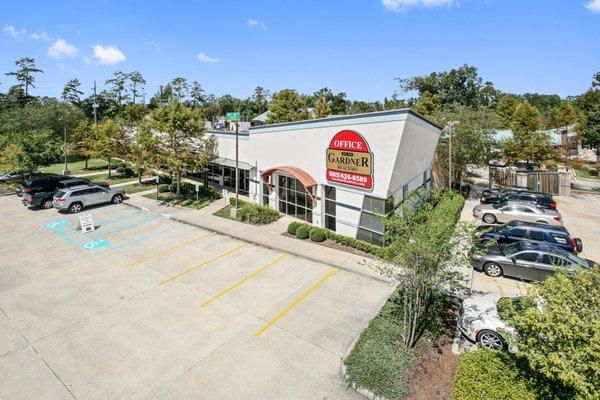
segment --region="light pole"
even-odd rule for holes
[[[236,144],[235,148],[236,160],[235,188],[236,196],[236,203],[235,207],[237,210],[238,206],[239,194],[239,121],[236,121],[235,124]]]
[[[453,127],[461,122],[457,121],[451,121],[447,123],[447,124],[449,135],[449,139],[448,160],[448,186],[451,191],[452,188],[452,137]]]

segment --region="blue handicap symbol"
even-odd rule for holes
[[[99,248],[104,247],[109,245],[109,241],[102,239],[99,240],[87,242],[81,245],[82,248],[86,250],[93,250]]]
[[[44,227],[50,229],[54,229],[59,227],[64,226],[69,224],[69,221],[64,219],[63,220],[56,222],[48,223],[44,225]]]

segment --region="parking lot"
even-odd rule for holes
[[[77,216],[60,214],[53,210],[28,210],[14,196],[0,197],[2,248],[0,276],[0,399],[97,399],[278,398],[327,399],[358,398],[340,376],[340,361],[369,319],[375,315],[393,289],[381,282],[176,222],[164,216],[119,205],[95,208],[83,212],[92,214],[97,231],[85,234],[75,230]]]

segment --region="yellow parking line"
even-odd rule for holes
[[[281,319],[294,308],[300,304],[305,298],[318,288],[326,281],[337,272],[337,268],[331,268],[326,274],[308,289],[296,298],[286,307],[280,312],[261,329],[256,333],[257,337],[261,335],[270,328],[277,322]]]
[[[246,282],[269,269],[285,258],[288,254],[283,254],[268,263],[264,266],[245,277],[236,283],[223,290],[219,292],[215,295],[203,302],[199,307],[204,307],[211,303],[211,302],[232,291]]]
[[[131,263],[124,266],[124,268],[131,268],[146,261],[163,255],[167,253],[178,249],[186,246],[195,242],[200,241],[210,236],[214,235],[214,233],[208,233],[208,234],[201,236],[197,238],[180,244],[167,249],[162,251],[148,256]]]
[[[162,285],[196,270],[197,269],[212,262],[224,257],[250,245],[247,243],[244,244],[236,247],[219,254],[208,259],[204,260],[197,264],[183,271],[160,282],[159,285]]]

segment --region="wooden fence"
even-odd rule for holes
[[[553,195],[559,195],[570,196],[571,190],[571,176],[569,173],[548,171],[540,171],[524,172],[518,171],[514,168],[507,167],[503,168],[496,167],[490,169],[489,177],[490,181],[490,186],[494,187],[499,186],[522,187],[533,191],[537,191]]]

